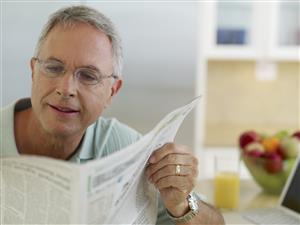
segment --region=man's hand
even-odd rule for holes
[[[170,213],[175,217],[179,217],[185,214],[189,209],[187,199],[188,194],[192,191],[195,186],[198,173],[198,161],[196,157],[192,155],[191,151],[187,147],[179,145],[176,145],[172,143],[168,143],[153,153],[149,160],[149,166],[147,167],[146,174],[150,182],[153,183],[160,192],[162,200],[165,206]],[[176,167],[178,164],[180,167],[180,173],[176,175]]]

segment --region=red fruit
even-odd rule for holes
[[[253,150],[246,153],[246,154],[251,157],[258,158],[263,156],[265,154],[263,153],[259,150]]]
[[[239,145],[241,149],[242,147],[242,149],[247,145],[253,142],[258,142],[260,139],[259,133],[258,135],[255,131],[247,131],[243,133],[242,133],[239,138]]]
[[[292,136],[292,137],[296,137],[300,142],[300,131],[297,131],[293,133]]]
[[[282,159],[286,159],[286,156],[284,151],[281,145],[277,148],[276,152]]]
[[[271,153],[266,153],[265,156],[266,161],[265,164],[265,168],[269,173],[274,174],[280,172],[283,168],[283,161],[281,157],[277,153],[273,152]]]

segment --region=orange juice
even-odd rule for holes
[[[240,183],[239,174],[235,172],[227,172],[219,171],[215,176],[214,182],[215,188],[214,194],[215,202],[216,207],[221,208],[226,208],[235,209],[237,208],[239,203],[240,187]]]

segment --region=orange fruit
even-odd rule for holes
[[[277,150],[280,144],[280,142],[279,138],[275,137],[269,137],[262,140],[262,145],[263,145],[266,152],[273,152]]]

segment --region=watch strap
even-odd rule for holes
[[[188,195],[187,200],[188,201],[190,210],[184,215],[180,217],[175,217],[171,215],[167,210],[167,216],[175,222],[182,223],[188,222],[199,213],[199,201],[201,200],[200,196],[196,193],[194,192],[192,192]]]

